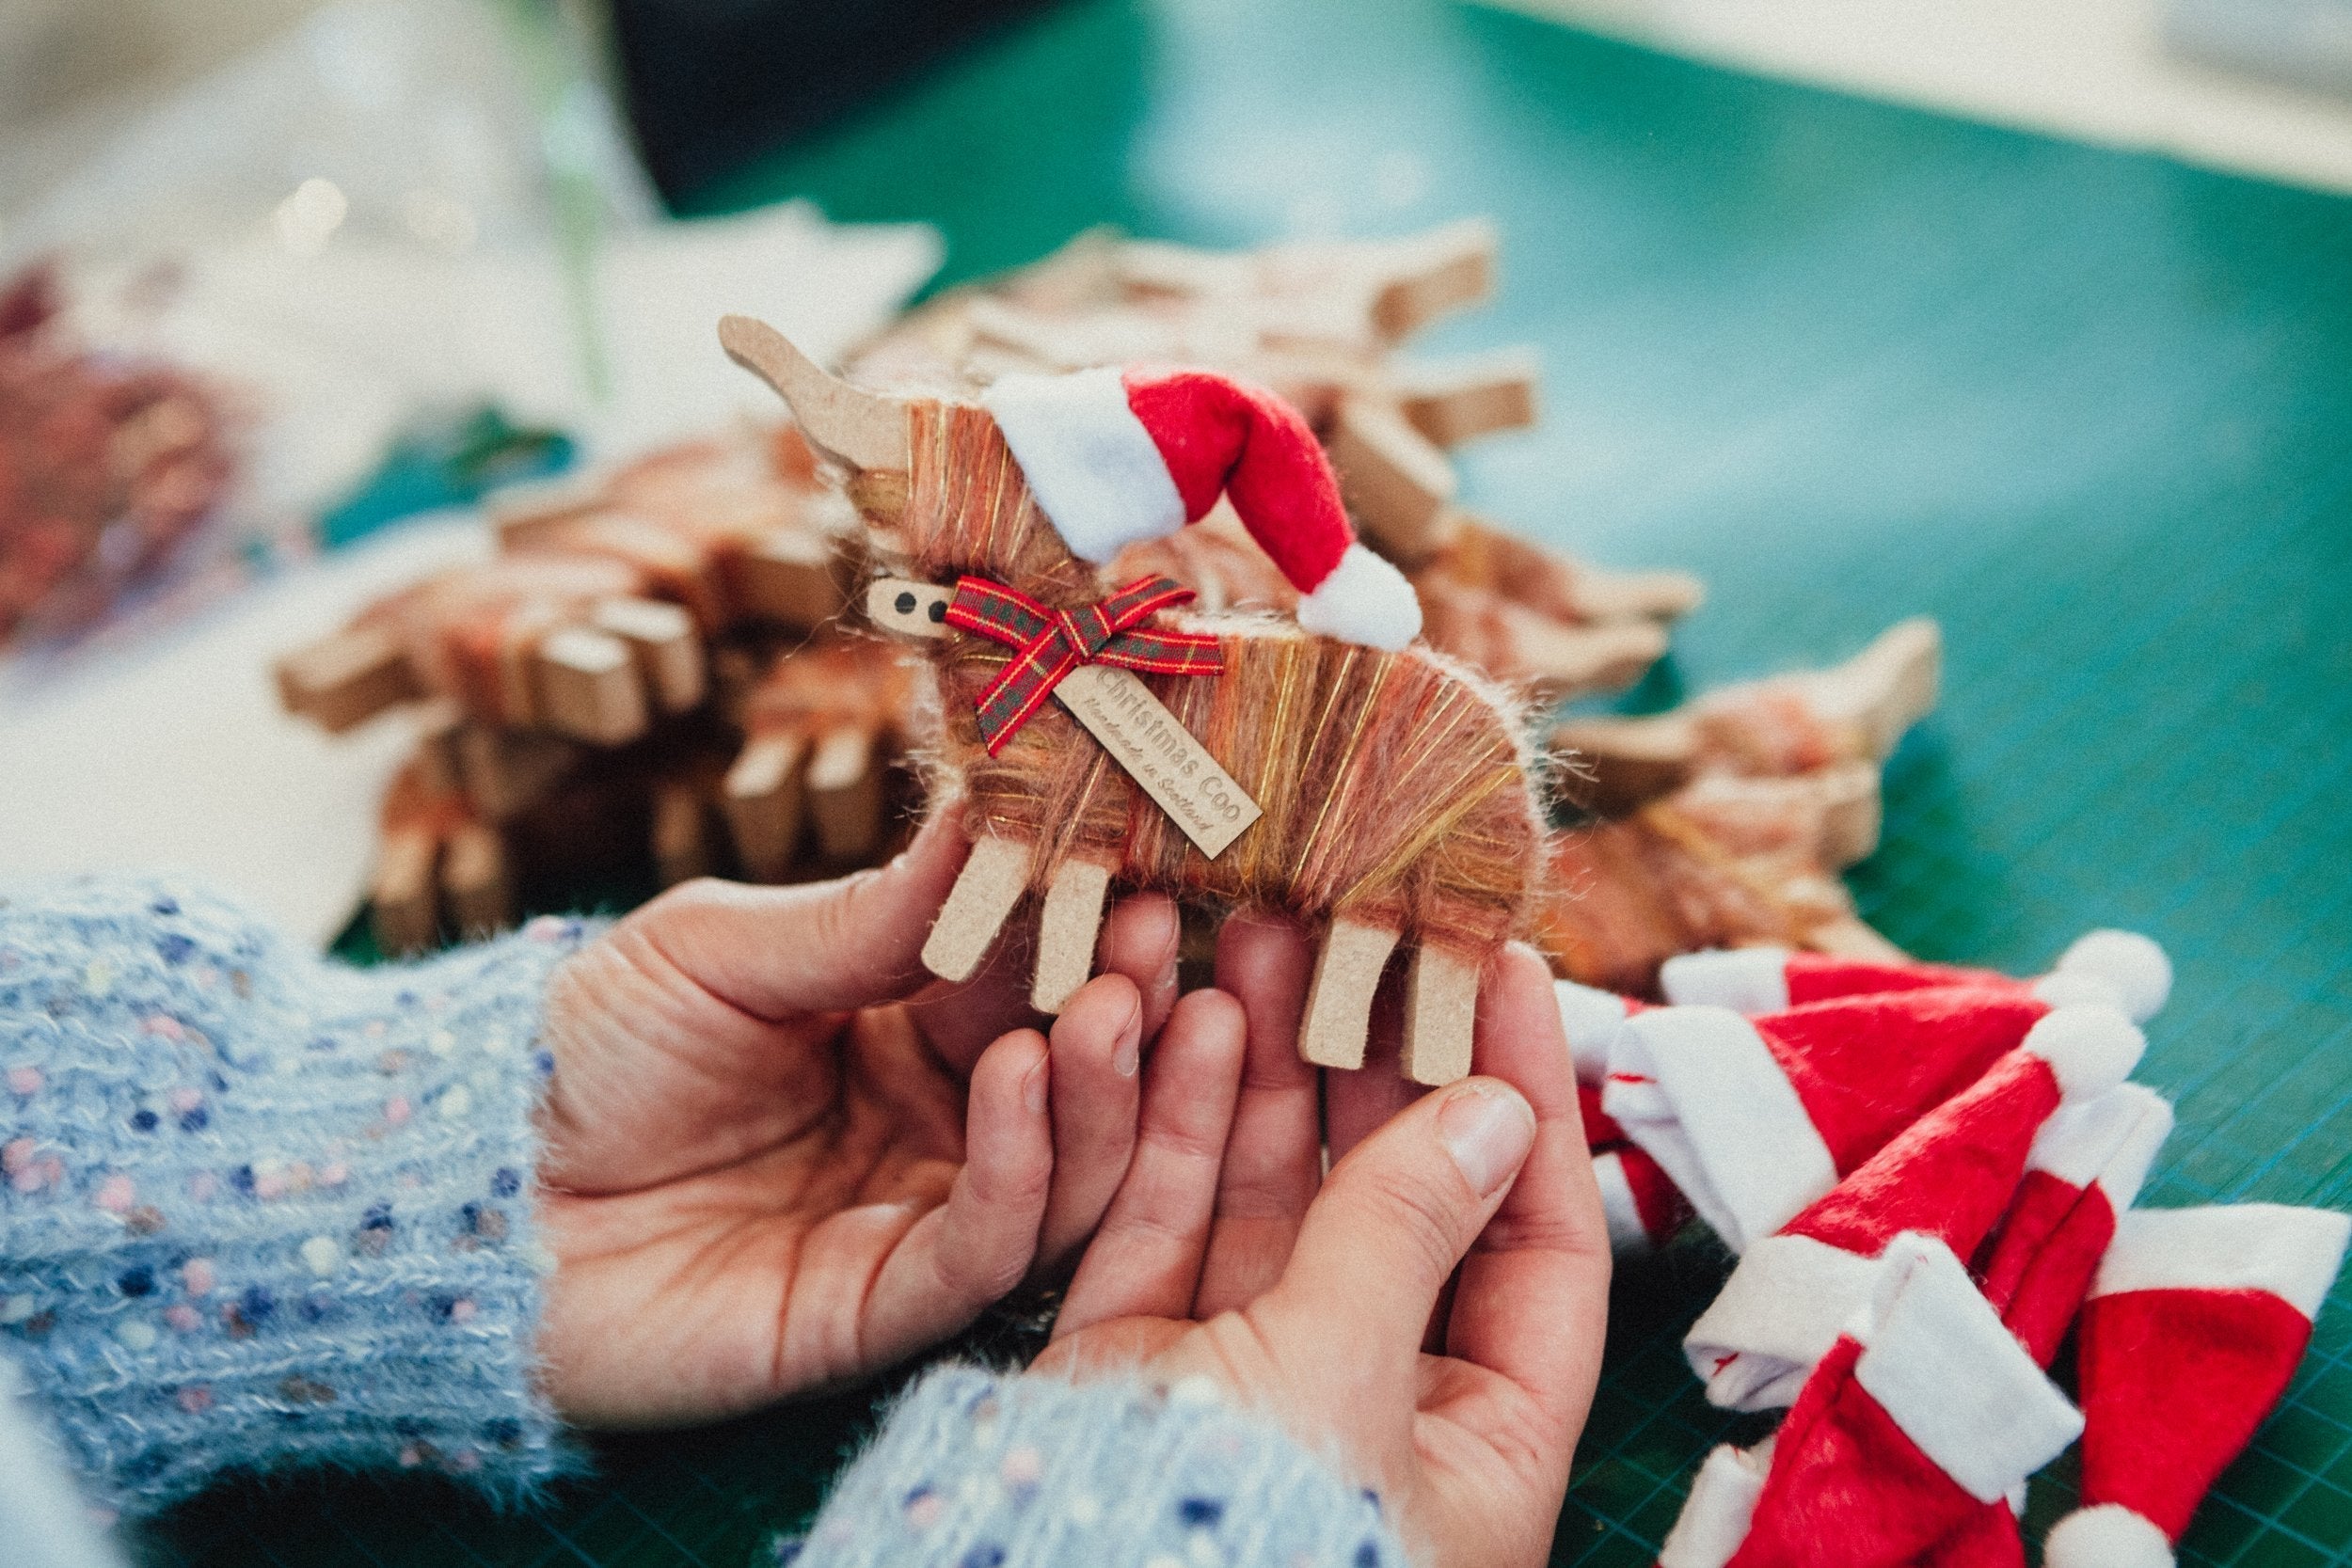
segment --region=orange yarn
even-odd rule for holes
[[[1469,671],[1420,646],[1392,654],[1316,637],[1267,617],[1173,616],[1169,625],[1217,635],[1227,668],[1220,677],[1145,677],[1148,687],[1258,802],[1265,814],[1215,862],[1203,856],[1063,708],[1049,704],[992,760],[980,744],[973,701],[1003,666],[1009,651],[981,638],[958,637],[934,644],[947,765],[964,780],[976,827],[1041,847],[1034,866],[1040,886],[1072,857],[1106,864],[1127,884],[1316,918],[1343,915],[1400,931],[1413,942],[1483,954],[1513,932],[1542,866],[1544,829],[1529,784],[1532,758],[1509,697]],[[884,483],[852,488],[885,547],[927,581],[948,582],[966,573],[1004,581],[1053,606],[1073,607],[1102,595],[1100,574],[1072,555],[1038,507],[992,419],[978,407],[917,401],[912,406],[912,463],[902,499]]]

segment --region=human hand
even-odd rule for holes
[[[1304,942],[1284,927],[1235,919],[1219,941],[1218,981],[1247,1015],[1246,1064],[1238,1092],[1211,1071],[1156,1076],[1147,1089],[1134,1162],[1070,1288],[1052,1345],[1032,1370],[1081,1377],[1131,1371],[1161,1384],[1206,1375],[1315,1449],[1338,1454],[1356,1481],[1373,1486],[1419,1562],[1488,1567],[1545,1561],[1597,1374],[1604,1338],[1611,1255],[1548,969],[1532,951],[1514,946],[1490,969],[1482,991],[1472,1078],[1423,1095],[1380,1061],[1326,1079],[1332,1170],[1321,1176],[1316,1071],[1298,1061],[1294,1047],[1310,966]],[[1204,991],[1179,1007],[1233,1005]]]
[[[1173,1006],[1178,932],[1173,905],[1156,895],[1126,899],[1106,919],[1098,974],[1041,1036],[1025,1003],[1025,956],[1014,950],[961,988],[928,981],[918,951],[961,865],[966,843],[951,811],[934,818],[891,865],[835,882],[779,889],[697,880],[664,894],[565,963],[549,985],[544,1035],[556,1065],[543,1111],[539,1212],[555,1259],[538,1339],[549,1395],[567,1419],[589,1426],[655,1426],[720,1418],[873,1372],[951,1336],[1026,1276],[1053,1276],[1093,1229],[1128,1166],[1141,1091],[1140,1054]]]

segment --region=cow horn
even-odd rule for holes
[[[719,339],[730,357],[766,381],[787,402],[804,436],[817,447],[859,469],[906,469],[911,462],[907,405],[901,401],[862,390],[826,372],[773,327],[748,316],[727,315],[719,324]]]

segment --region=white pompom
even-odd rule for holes
[[[2111,985],[2122,999],[2124,1010],[2136,1022],[2144,1022],[2163,1008],[2172,985],[2172,967],[2161,945],[2140,933],[2114,929],[2090,931],[2070,946],[2058,961],[2055,973],[2089,974]]]

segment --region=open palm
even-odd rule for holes
[[[1247,1068],[1221,1080],[1205,1072],[1149,1084],[1131,1172],[1075,1273],[1050,1346],[1033,1370],[1082,1377],[1136,1372],[1160,1385],[1204,1377],[1273,1418],[1373,1487],[1419,1561],[1500,1568],[1545,1561],[1600,1362],[1611,1258],[1548,969],[1530,950],[1508,949],[1485,976],[1473,1053],[1479,1076],[1425,1095],[1393,1072],[1394,1009],[1379,1030],[1391,1042],[1362,1071],[1321,1075],[1299,1062],[1293,1048],[1310,967],[1304,942],[1282,927],[1237,919],[1221,936],[1218,982],[1247,1011]]]
[[[1165,899],[1130,899],[1105,924],[1102,974],[1074,997],[1047,1037],[1029,1025],[1017,952],[961,988],[925,983],[917,952],[961,863],[964,838],[950,816],[935,819],[891,866],[839,882],[780,890],[698,881],[658,898],[567,963],[550,987],[545,1033],[556,1065],[544,1114],[540,1211],[556,1261],[540,1338],[551,1398],[582,1425],[655,1425],[714,1418],[870,1373],[948,1338],[1025,1277],[1052,1274],[1085,1242],[1125,1173],[1136,1137],[1142,1048],[1167,1018],[1175,987],[1176,920]]]

